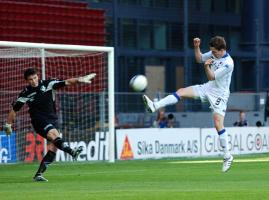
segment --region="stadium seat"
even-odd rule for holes
[[[62,6],[74,7],[85,8],[87,7],[87,3],[83,2],[75,2],[60,0],[20,0],[20,2],[30,3],[41,4],[57,5]],[[8,1],[15,2],[19,2],[16,0],[10,0]]]
[[[75,44],[94,45],[105,45],[105,25],[104,10],[96,10],[87,8],[85,3],[80,3],[76,6],[77,2],[73,2],[61,0],[20,0],[16,1],[12,0],[4,0],[0,2],[0,12],[5,13],[5,15],[0,15],[0,22],[4,31],[2,31],[1,40],[11,40],[15,41],[19,38],[24,39],[21,41],[38,42],[63,43],[67,44],[70,42]]]

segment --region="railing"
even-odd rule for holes
[[[157,116],[157,113],[147,113],[145,109],[143,104],[142,97],[143,93],[115,93],[115,105],[116,117],[118,128],[152,127],[152,125]],[[250,125],[255,126],[257,121],[264,122],[264,112],[266,100],[266,93],[232,93],[229,98],[227,111],[225,119],[225,126],[232,126],[235,121],[239,119],[239,111],[245,111]],[[174,127],[213,127],[212,116],[209,107],[209,103],[201,103],[200,100],[184,100],[173,106],[169,106],[164,109],[166,114],[172,113],[175,118],[174,123]],[[168,93],[148,93],[148,96],[155,100],[165,97]]]

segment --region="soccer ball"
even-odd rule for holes
[[[148,83],[147,78],[143,75],[136,75],[131,79],[129,84],[132,89],[137,92],[140,92],[146,89]]]

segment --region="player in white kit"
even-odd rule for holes
[[[215,127],[219,135],[220,140],[220,144],[223,149],[224,153],[224,158],[222,170],[223,172],[227,172],[230,168],[233,161],[233,157],[230,153],[228,147],[228,136],[226,131],[224,128],[224,119],[228,100],[230,92],[229,88],[230,86],[231,78],[234,67],[233,59],[231,57],[226,51],[226,43],[224,37],[216,36],[210,39],[209,45],[210,51],[206,53],[202,54],[200,50],[200,38],[193,38],[195,58],[198,63],[204,63],[204,67],[206,75],[209,81],[205,84],[192,86],[178,89],[175,93],[171,94],[160,100],[156,102],[151,101],[146,95],[143,95],[143,100],[148,111],[153,112],[163,107],[177,103],[180,99],[190,98],[199,99],[203,102],[209,102],[213,115],[213,119]]]

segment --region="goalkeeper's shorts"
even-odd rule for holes
[[[41,135],[42,137],[47,139],[47,133],[52,129],[58,129],[58,121],[54,119],[50,119],[42,118],[43,117],[36,119],[32,119],[32,121],[31,121],[34,128],[37,134]]]

